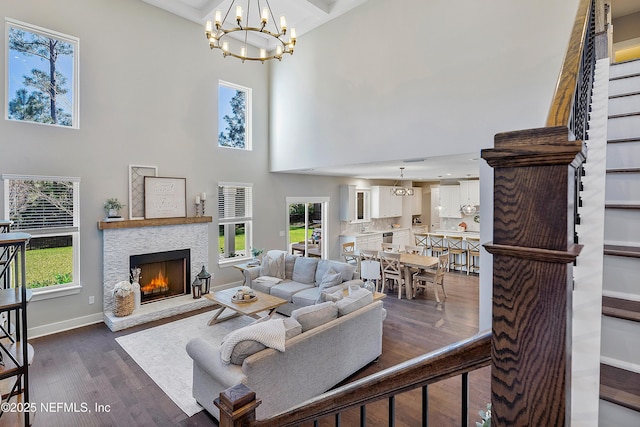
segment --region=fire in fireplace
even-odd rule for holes
[[[141,304],[186,294],[190,291],[188,285],[190,282],[190,249],[136,255],[130,256],[130,269],[140,268],[139,282],[141,291]]]

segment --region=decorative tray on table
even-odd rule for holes
[[[248,299],[242,299],[236,298],[235,294],[233,297],[232,295],[232,302],[237,304],[250,303],[256,301],[258,297],[255,295],[252,296]]]

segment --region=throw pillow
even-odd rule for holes
[[[336,306],[338,307],[339,316],[343,316],[359,309],[373,302],[373,295],[370,291],[363,288],[359,288],[359,289],[352,291],[351,294],[336,302]]]
[[[300,283],[307,284],[315,284],[315,277],[316,269],[318,262],[318,258],[297,257],[294,266],[292,276],[293,281]]]
[[[343,292],[342,290],[338,290],[338,291],[332,293],[326,292],[321,292],[318,298],[315,303],[316,304],[329,301],[334,302],[336,302],[344,298]]]
[[[298,257],[287,253],[285,256],[285,279],[293,280],[292,279],[294,266],[296,259],[300,257]]]
[[[285,276],[284,272],[285,264],[284,260],[285,256],[285,252],[279,253],[272,253],[270,250],[263,258],[262,264],[260,268],[260,276],[268,276],[275,277],[283,280]]]
[[[323,276],[321,281],[319,285],[320,290],[341,284],[342,282],[342,273],[336,272],[333,268],[329,268]]]
[[[353,279],[353,276],[356,269],[356,266],[341,262],[331,260],[321,259],[318,264],[316,272],[316,283],[319,285],[321,282],[324,275],[329,268],[333,268],[337,272],[342,273],[342,281],[347,281]]]
[[[303,307],[295,310],[291,313],[291,317],[299,322],[302,326],[302,332],[305,332],[330,321],[338,317],[338,309],[335,302],[326,302],[320,304]]]

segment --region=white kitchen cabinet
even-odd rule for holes
[[[422,191],[422,187],[414,187],[413,190],[414,190],[414,194],[412,197],[412,215],[422,215],[422,198],[423,194]]]
[[[461,218],[460,205],[460,185],[440,185],[440,204],[441,208],[439,217]]]
[[[340,185],[340,221],[359,222],[370,222],[371,216],[370,189],[360,189],[353,185]]]
[[[460,181],[460,205],[471,205],[475,206],[480,205],[480,200],[479,193],[480,191],[479,180],[472,180],[468,181]]]
[[[401,250],[407,245],[410,245],[410,234],[409,230],[400,230],[398,231],[393,231],[393,244],[398,244]]]
[[[402,203],[403,197],[390,194],[391,192],[392,186],[371,186],[371,218],[383,218],[398,217],[402,216]]]
[[[353,236],[340,236],[340,243],[341,245],[348,242],[355,242],[355,251],[358,252],[364,249],[373,250],[377,251],[381,250],[382,238],[382,233],[376,233],[372,234]]]

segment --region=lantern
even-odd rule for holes
[[[201,279],[200,280],[202,284],[202,294],[208,294],[210,291],[211,274],[206,271],[205,266],[202,266],[201,272],[197,275],[197,279]]]
[[[192,294],[194,299],[198,299],[201,298],[202,294],[202,284],[201,280],[197,277],[196,278],[192,284]]]

